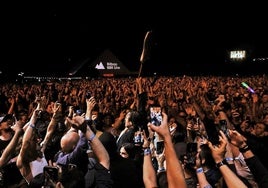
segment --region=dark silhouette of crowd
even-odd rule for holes
[[[8,82],[0,84],[0,187],[107,187],[121,188],[184,187],[240,187],[268,187],[268,161],[266,160],[268,152],[268,80],[266,75],[242,76],[171,76],[147,77],[103,78],[72,80],[49,80],[43,81],[25,80],[21,82]],[[160,107],[159,125],[152,121],[150,107]]]

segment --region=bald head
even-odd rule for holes
[[[68,153],[72,151],[76,146],[78,142],[80,137],[79,136],[77,132],[69,132],[65,134],[61,139],[61,147],[63,152]]]

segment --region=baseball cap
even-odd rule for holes
[[[0,123],[7,121],[8,119],[12,119],[12,114],[2,114],[0,117]]]

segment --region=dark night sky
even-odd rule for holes
[[[153,31],[153,38],[151,59],[147,65],[156,71],[160,70],[167,71],[174,71],[174,66],[190,70],[194,68],[208,68],[227,65],[225,61],[227,50],[244,47],[250,51],[252,56],[268,56],[267,29],[265,25],[267,17],[263,5],[235,5],[231,3],[209,5],[193,3],[185,4],[168,4],[145,3],[114,4],[101,1],[97,4],[92,2],[69,4],[65,3],[29,4],[6,6],[2,16],[2,29],[1,42],[3,69],[15,71],[29,71],[40,72],[68,70],[83,60],[88,58],[93,61],[99,53],[108,48],[130,69],[137,69],[139,65],[139,59],[145,34],[149,30]]]

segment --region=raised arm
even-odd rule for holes
[[[227,185],[227,187],[238,188],[245,188],[247,187],[239,178],[229,167],[228,164],[224,158],[225,158],[226,147],[227,143],[228,142],[226,137],[222,131],[218,131],[220,132],[219,145],[214,145],[210,142],[208,142],[208,145],[212,153],[212,155],[216,164],[217,168],[219,168],[220,171]]]
[[[166,113],[162,113],[163,117],[163,120],[160,126],[156,126],[150,123],[148,124],[151,129],[156,132],[163,138],[164,142],[165,151],[166,165],[166,170],[167,174],[168,184],[170,188],[177,188],[175,187],[185,188],[187,187],[182,167],[176,154],[172,141],[171,135],[169,131],[168,124],[167,118],[168,120],[168,118]]]
[[[145,133],[146,132],[143,132],[143,136],[144,140],[143,145],[144,152],[143,167],[143,180],[145,187],[146,188],[152,188],[157,187],[157,177],[156,172],[153,166],[152,161],[152,155],[150,147],[150,142],[147,137]]]
[[[21,129],[20,126],[16,124],[11,128],[13,129],[15,133],[12,138],[10,142],[6,147],[3,152],[0,158],[0,169],[3,166],[10,160],[11,156],[15,150],[16,146],[18,143],[20,137],[23,133],[22,127]]]
[[[20,171],[22,176],[25,177],[26,181],[29,182],[30,182],[33,177],[32,178],[31,170],[29,164],[30,160],[32,160],[28,157],[31,155],[33,151],[33,147],[31,146],[32,140],[33,135],[34,137],[35,125],[37,118],[38,110],[34,110],[34,111],[29,122],[29,124],[26,129],[25,133],[24,133],[22,141],[22,145],[17,159],[16,164]]]
[[[110,170],[110,158],[108,153],[101,141],[99,139],[90,128],[88,125],[86,128],[86,132],[85,134],[88,141],[93,151],[93,152],[97,159],[99,163],[97,163],[95,164],[96,176],[96,183],[97,187],[112,187],[112,180]],[[106,176],[105,180],[104,182],[102,177]]]
[[[212,187],[209,183],[206,178],[206,176],[202,167],[200,155],[199,157],[199,153],[197,153],[196,158],[195,164],[196,174],[199,184],[200,188],[212,188]]]
[[[88,99],[86,99],[86,103],[87,107],[86,108],[86,112],[85,116],[86,120],[91,120],[92,112],[93,109],[96,104],[95,98],[93,96]]]
[[[51,139],[56,129],[56,126],[59,121],[59,118],[60,120],[62,114],[61,113],[61,104],[54,103],[53,109],[53,113],[54,112],[49,124],[48,125],[46,133],[44,140],[40,143],[41,148],[42,147],[41,151],[44,152],[46,148],[47,144]]]
[[[258,157],[255,156],[251,149],[247,144],[247,141],[245,137],[243,136],[238,132],[234,130],[229,130],[230,134],[231,142],[234,146],[234,147],[238,147],[240,152],[241,152],[244,157],[244,159],[250,170],[254,176],[254,177],[256,181],[260,187],[268,187],[268,171],[258,158]]]
[[[89,127],[90,126],[87,126],[86,135],[87,140],[88,140],[91,147],[100,164],[102,164],[105,168],[109,170],[110,168],[110,160],[109,155],[107,151],[99,139],[93,132]]]

